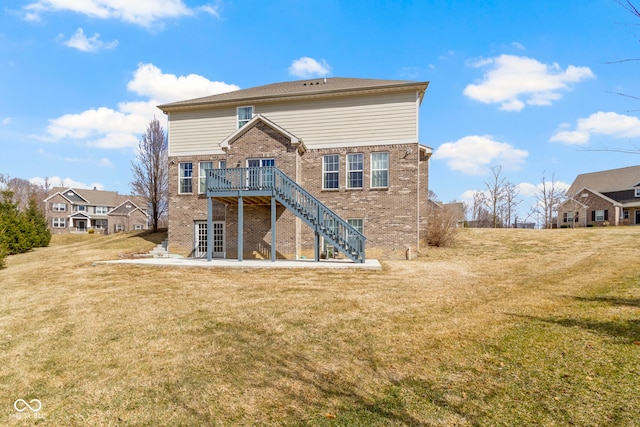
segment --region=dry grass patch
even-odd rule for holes
[[[574,230],[462,230],[454,247],[431,249],[417,261],[384,262],[382,271],[345,271],[182,268],[96,264],[124,253],[150,249],[162,235],[72,236],[55,238],[51,247],[8,258],[8,268],[0,271],[0,396],[6,396],[0,409],[0,424],[21,424],[12,405],[17,398],[42,400],[44,422],[53,425],[553,425],[632,425],[640,419],[639,354],[640,327],[637,320],[640,309],[638,228],[605,228]]]

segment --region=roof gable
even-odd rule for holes
[[[227,150],[233,142],[243,135],[258,123],[261,122],[288,138],[290,140],[290,144],[299,151],[302,150],[302,152],[307,151],[302,140],[265,117],[260,114],[256,114],[253,118],[226,138],[219,144],[221,149]]]
[[[578,175],[568,190],[566,194],[574,195],[586,188],[600,193],[616,191],[633,188],[640,184],[640,165],[622,168],[602,171],[582,174]]]

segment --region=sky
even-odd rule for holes
[[[579,174],[640,164],[640,89],[640,38],[640,20],[614,0],[372,1],[233,0],[207,1],[184,0],[7,0],[0,9],[0,173],[40,183],[47,177],[52,184],[130,193],[131,166],[139,140],[154,116],[166,127],[166,117],[156,105],[272,83],[325,76],[424,81],[430,82],[420,108],[419,141],[433,149],[429,172],[430,188],[443,201],[471,201],[473,192],[486,190],[496,166],[501,168],[502,177],[519,188],[521,203],[518,208],[521,220],[528,218],[542,179],[557,181],[558,187],[567,187]]]

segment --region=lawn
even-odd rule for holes
[[[7,267],[0,274],[0,425],[168,425],[454,426],[638,426],[640,419],[640,227],[603,227],[571,230],[462,230],[454,248],[431,248],[412,261],[382,261],[383,270],[320,270],[185,268],[107,264],[98,262],[153,248],[163,235],[141,234],[54,236],[50,247],[7,258]],[[27,409],[17,400],[42,402],[38,412]]]

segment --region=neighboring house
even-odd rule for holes
[[[429,198],[429,203],[436,209],[442,212],[447,214],[447,222],[453,226],[457,228],[465,227],[466,219],[466,210],[464,202],[456,202],[444,203]]]
[[[148,218],[143,199],[132,196],[120,195],[116,192],[108,191],[66,188],[60,187],[53,189],[45,200],[45,213],[50,230],[54,234],[58,234],[74,232],[82,233],[92,231],[105,234],[122,231],[140,230],[148,228]]]
[[[640,166],[632,166],[623,168],[583,174],[578,175],[573,183],[566,193],[568,198],[559,205],[557,222],[558,227],[576,227],[598,225],[623,225],[640,224]]]
[[[199,257],[295,259],[299,258],[348,257],[359,263],[364,260],[365,248],[368,257],[403,258],[425,246],[428,185],[428,162],[433,150],[419,142],[419,110],[428,82],[342,78],[327,78],[273,84],[158,106],[168,116],[169,186],[169,250],[173,253]]]

